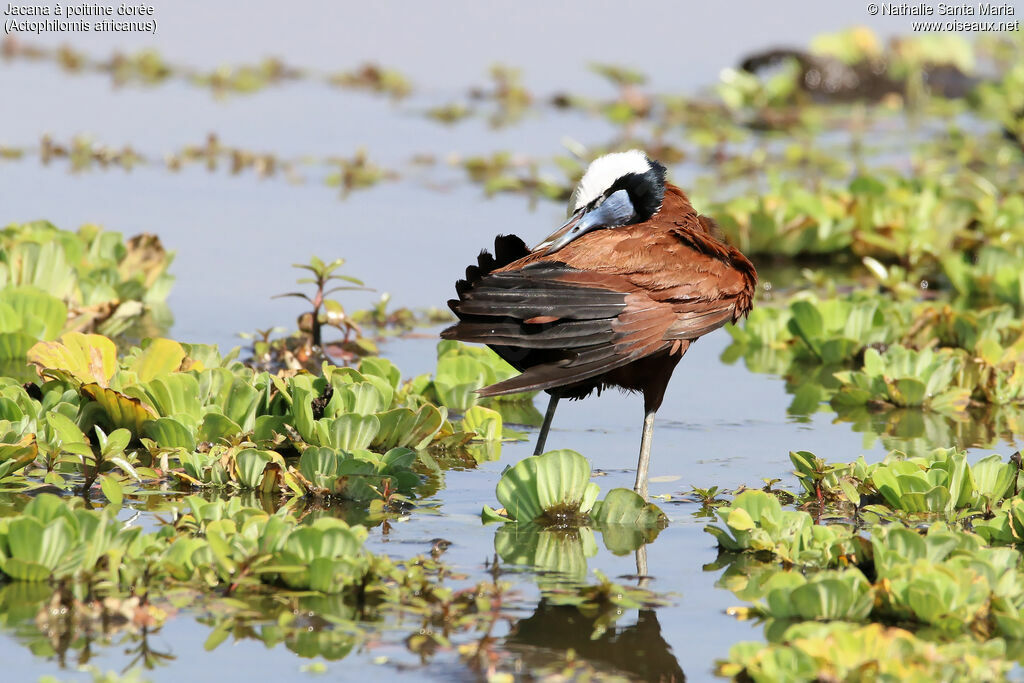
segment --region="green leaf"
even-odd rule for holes
[[[912,378],[900,378],[887,383],[889,386],[889,394],[893,403],[902,406],[919,406],[923,405],[926,397],[926,387],[924,383],[919,380]]]
[[[272,441],[275,434],[280,435],[284,435],[288,433],[287,422],[283,416],[271,415],[262,415],[256,418],[253,434],[253,440],[257,442],[268,441]]]
[[[8,361],[12,360],[25,359],[29,351],[33,348],[37,341],[36,337],[20,332],[6,332],[0,334],[0,360]]]
[[[808,301],[799,300],[791,304],[790,309],[792,316],[790,324],[790,331],[801,338],[811,351],[820,358],[820,341],[824,333],[824,325],[822,317],[815,305]]]
[[[212,630],[204,643],[204,650],[209,652],[214,650],[226,640],[230,635],[232,631],[234,623],[232,619],[225,619]]]
[[[117,391],[94,384],[86,384],[81,387],[82,394],[96,402],[101,408],[113,427],[129,429],[133,434],[139,435],[143,433],[143,425],[157,417],[156,413],[150,406],[139,399],[127,396]]]
[[[830,339],[821,344],[820,349],[820,353],[821,361],[826,364],[836,364],[844,362],[854,357],[858,350],[862,347],[862,343],[856,340],[843,338]]]
[[[16,332],[22,329],[22,319],[20,314],[9,305],[0,301],[0,334]]]
[[[48,580],[51,574],[51,569],[37,562],[27,561],[12,557],[5,560],[0,560],[0,567],[9,577],[18,581],[35,582],[42,582]]]
[[[325,411],[325,416],[333,416],[348,413],[353,413],[361,415],[371,415],[384,410],[390,405],[390,395],[391,391],[389,384],[384,392],[371,381],[360,381],[335,387],[335,395],[331,400],[329,411]]]
[[[126,388],[125,392],[145,401],[154,408],[161,417],[174,417],[198,425],[203,417],[199,396],[199,385],[196,377],[189,373],[174,373],[156,377],[150,381]]]
[[[335,448],[343,450],[359,450],[368,448],[377,436],[380,430],[380,421],[376,415],[363,415],[356,413],[349,413],[336,418],[331,422],[329,432],[329,445]]]
[[[376,376],[385,379],[393,389],[397,390],[401,380],[401,371],[390,361],[384,358],[374,357],[369,358],[364,358],[359,365],[359,372],[365,375]]]
[[[179,342],[168,339],[156,338],[147,340],[143,344],[143,350],[135,359],[130,368],[135,371],[140,382],[149,382],[157,377],[175,372],[182,364],[186,356],[185,351]]]
[[[115,345],[111,340],[101,335],[67,332],[57,341],[43,341],[32,347],[27,354],[28,360],[43,370],[55,370],[64,371],[82,383],[94,383],[106,388],[117,366]]]
[[[726,522],[729,527],[737,531],[748,531],[754,529],[756,526],[749,513],[744,508],[734,508],[729,513]]]
[[[444,422],[444,417],[436,407],[425,403],[417,412],[407,408],[400,408],[378,414],[380,429],[372,444],[373,448],[388,449],[399,446],[405,446],[413,448],[421,448],[427,445],[441,428]]]
[[[9,307],[21,321],[18,331],[37,340],[48,341],[56,339],[63,329],[67,321],[67,307],[60,299],[34,287],[20,287],[0,289],[0,306]],[[10,332],[17,331],[12,329],[5,329]]]
[[[123,502],[124,492],[122,485],[117,479],[110,475],[104,475],[99,478],[102,492],[108,500],[110,504],[115,510],[120,508]]]
[[[204,417],[198,433],[198,440],[202,442],[216,443],[242,433],[242,428],[236,423],[227,417],[217,412],[210,411]]]
[[[462,422],[462,431],[474,433],[477,439],[488,441],[501,440],[503,433],[503,420],[501,414],[495,410],[478,405],[470,408],[465,412]]]
[[[27,571],[30,575],[13,577],[25,580],[42,580],[55,570],[66,555],[72,544],[72,532],[66,519],[62,517],[54,519],[45,525],[35,518],[29,517],[20,517],[9,521],[7,529],[7,543],[11,558],[28,564],[19,568]],[[39,571],[31,565],[40,565],[48,570],[45,576],[39,576]],[[6,566],[4,571],[9,573]]]
[[[101,453],[104,459],[112,458],[123,453],[131,441],[132,435],[130,431],[124,428],[120,428],[113,431],[110,435],[106,436],[105,441],[101,446]],[[99,427],[96,427],[97,432],[101,433]]]
[[[609,491],[604,500],[596,502],[590,516],[594,521],[602,525],[623,525],[634,526],[643,528],[663,526],[667,524],[667,517],[655,504],[646,502],[640,495],[629,489],[617,488]]]
[[[161,448],[181,448],[187,451],[194,451],[196,447],[196,441],[193,431],[176,419],[171,417],[164,417],[147,422],[142,429],[142,435],[154,440]]]
[[[273,456],[269,453],[253,449],[244,449],[236,455],[235,460],[239,482],[243,488],[250,489],[258,488],[267,464],[273,461]]]
[[[506,522],[513,521],[509,517],[502,514],[498,511],[484,504],[481,513],[482,520],[484,524],[495,522]]]
[[[23,436],[14,443],[6,444],[0,444],[0,478],[8,476],[26,467],[36,459],[38,452],[38,447],[35,435],[30,433]]]
[[[307,443],[314,444],[318,443],[312,410],[312,401],[314,394],[311,376],[307,375],[297,375],[290,378],[289,385],[291,400],[291,423],[302,438]]]
[[[841,478],[838,483],[842,491],[847,500],[857,506],[859,506],[861,498],[859,493],[854,485],[846,478]]]
[[[210,378],[213,390],[209,400],[209,406],[221,409],[218,411],[238,426],[241,431],[246,432],[254,429],[261,393],[252,385],[251,380],[247,381],[239,377],[235,377],[229,370],[222,368],[218,368],[203,372]]]
[[[871,610],[873,602],[869,584],[858,569],[852,569],[841,572],[822,572],[806,583],[791,590],[785,589],[784,599],[790,601],[795,615],[803,619],[843,619],[855,621],[866,618]]]
[[[324,489],[333,490],[335,481],[337,477],[340,465],[348,456],[342,453],[338,453],[333,449],[326,447],[311,447],[304,450],[300,456],[299,463],[299,471],[305,479]]]
[[[46,415],[46,421],[57,436],[58,442],[62,451],[92,458],[93,453],[86,437],[74,422],[61,413],[51,412]]]
[[[589,513],[594,504],[598,490],[596,485],[590,482],[590,466],[586,459],[577,452],[566,450],[557,450],[542,455],[525,458],[503,474],[496,488],[497,498],[513,519],[530,522],[546,518],[551,522],[570,523]]]

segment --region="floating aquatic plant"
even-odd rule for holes
[[[52,494],[42,494],[31,501],[18,517],[0,519],[0,572],[13,579],[25,581],[43,581],[53,578],[71,577],[80,571],[102,572],[101,563],[144,549],[138,543],[141,528],[126,529],[106,510],[98,512],[72,508]],[[113,573],[117,572],[119,561],[114,564]]]
[[[924,454],[938,444],[962,447],[989,446],[1012,431],[1024,392],[1024,375],[1017,371],[1024,329],[1010,305],[971,310],[941,301],[899,301],[856,292],[825,297],[802,293],[782,307],[760,306],[743,326],[728,328],[735,342],[721,356],[727,363],[742,358],[750,370],[784,375],[793,400],[788,411],[801,417],[829,408],[842,419],[853,423],[855,430],[880,435],[886,446]]]
[[[849,653],[839,641],[828,650],[808,650],[795,659],[791,648],[805,647],[812,626],[805,622],[837,621],[832,625],[812,628],[863,633],[881,625],[855,626],[849,622],[899,623],[911,631],[900,631],[908,646],[930,647],[968,637],[975,645],[1000,649],[1003,640],[1019,638],[1024,591],[1020,588],[1021,554],[1017,548],[987,548],[984,538],[1016,544],[1012,519],[1018,498],[1006,502],[1007,517],[981,523],[979,535],[937,522],[926,529],[907,528],[898,523],[845,530],[847,551],[836,553],[835,537],[830,533],[806,534],[810,519],[804,512],[779,510],[775,499],[762,492],[747,491],[737,497],[732,509],[721,511],[731,535],[722,547],[759,553],[721,556],[729,567],[718,583],[753,605],[730,610],[736,617],[764,619],[767,645],[751,643],[733,647],[729,662],[720,663],[719,673],[737,675],[744,666],[745,674],[769,681],[771,676],[816,675],[812,671],[841,671],[847,661],[860,661],[867,647],[861,640],[851,641]],[[1010,482],[996,462],[979,463],[976,481],[968,470],[959,470],[964,491],[988,491],[998,498]],[[927,671],[951,665],[931,658],[920,665]],[[803,555],[779,552],[799,542]],[[1001,665],[1001,655],[994,649],[993,665]],[[721,540],[725,530],[709,528]]]
[[[597,500],[598,486],[590,481],[591,469],[586,459],[574,451],[559,450],[523,459],[504,473],[495,491],[503,507],[499,512],[485,505],[482,515],[486,522],[497,521],[506,523],[496,531],[495,549],[506,562],[531,566],[540,571],[554,572],[564,578],[582,579],[586,574],[586,560],[597,552],[594,529],[602,533],[605,546],[617,555],[631,552],[654,540],[667,521],[664,513],[631,490],[613,488],[602,501]]]
[[[1024,307],[1024,283],[1019,265],[1024,257],[1024,246],[1019,245],[1009,249],[1003,246],[985,245],[969,260],[958,254],[952,254],[943,259],[942,263],[944,272],[957,292],[974,302],[985,303],[995,302],[1012,304],[1017,311]],[[1017,197],[1006,202],[1007,207],[1013,205],[1013,216],[1006,216],[1005,220],[1008,225],[1024,221],[1024,199]]]
[[[963,355],[951,350],[937,352],[927,349],[916,351],[900,346],[891,346],[881,353],[874,349],[866,349],[863,358],[863,369],[859,371],[843,371],[835,374],[842,386],[834,400],[841,403],[862,404],[874,400],[902,407],[926,407],[939,411],[963,411],[971,394],[971,389],[955,386],[955,378],[963,362]]]
[[[427,396],[451,410],[465,413],[477,405],[482,405],[514,418],[509,420],[522,424],[539,424],[539,414],[532,406],[532,398],[536,392],[529,392],[484,399],[476,395],[476,390],[514,376],[517,371],[488,347],[472,346],[449,340],[441,340],[437,347],[437,370],[432,380],[424,384],[423,391]]]
[[[407,78],[396,70],[368,62],[354,69],[327,73],[289,65],[277,58],[267,58],[255,64],[224,65],[207,72],[200,71],[193,67],[167,62],[156,50],[147,49],[131,54],[115,53],[109,58],[97,58],[66,45],[53,49],[26,44],[8,37],[3,41],[3,54],[6,59],[50,60],[56,63],[69,73],[106,73],[118,86],[135,85],[156,86],[172,79],[179,79],[196,86],[207,88],[219,96],[227,94],[250,94],[272,86],[299,80],[315,82],[319,81],[338,88],[385,94],[397,99],[408,95],[413,87]]]
[[[0,353],[5,361],[23,358],[30,341],[53,340],[63,331],[97,331],[112,336],[124,333],[145,319],[167,319],[163,305],[173,279],[167,271],[173,255],[165,251],[159,239],[143,233],[124,241],[120,233],[105,231],[94,225],[85,225],[77,233],[61,230],[44,220],[30,223],[9,225],[0,232],[0,289]]]
[[[763,491],[749,490],[737,495],[731,505],[717,508],[716,512],[726,527],[707,525],[704,529],[717,539],[720,547],[725,551],[763,553],[787,563],[823,567],[834,566],[842,556],[856,555],[857,546],[849,529],[836,525],[816,525],[808,512],[797,510],[784,510],[777,497]]]
[[[790,304],[790,318],[787,326],[789,331],[803,342],[806,348],[822,363],[833,364],[849,361],[867,345],[888,342],[886,324],[877,302],[869,299],[857,301],[830,299],[819,303],[800,299]]]
[[[764,617],[783,620],[820,621],[862,621],[869,615],[873,606],[873,595],[870,584],[858,568],[831,570],[816,572],[807,577],[797,572],[776,572],[759,587],[764,597],[756,603],[752,611]]]
[[[598,485],[590,481],[590,465],[584,457],[574,451],[560,450],[525,458],[502,475],[496,490],[497,497],[507,514],[506,519],[528,522],[537,521],[543,525],[566,526],[580,526],[585,523],[599,493]],[[502,517],[498,513],[485,506],[485,518]]]
[[[357,369],[323,365],[321,377],[299,373],[286,378],[255,371],[207,346],[183,345],[168,339],[151,339],[119,358],[113,342],[102,336],[67,333],[58,341],[39,343],[27,354],[46,380],[44,397],[56,410],[45,425],[43,446],[54,455],[47,475],[49,485],[65,486],[66,468],[53,463],[80,463],[74,468],[85,474],[85,491],[99,474],[113,468],[136,479],[141,462],[161,461],[172,476],[189,485],[369,501],[410,495],[421,479],[411,468],[421,460],[417,453],[437,442],[442,449],[463,446],[469,441],[498,443],[506,437],[501,414],[480,405],[470,409],[458,424],[449,423],[445,407],[435,407],[419,392],[430,383],[402,383],[399,369],[384,359],[366,358]],[[25,467],[29,456],[38,454],[31,437],[44,429],[34,421],[43,408],[20,387],[10,387],[7,414],[19,427],[6,431],[8,474]],[[481,387],[487,377],[479,377],[466,391]],[[284,460],[302,454],[297,463]],[[94,429],[99,441],[87,437]]]
[[[934,449],[926,455],[910,457],[899,451],[890,452],[880,463],[868,464],[862,457],[853,463],[832,465],[805,451],[790,453],[796,472],[806,492],[821,500],[844,501],[874,512],[933,513],[953,514],[962,510],[984,512],[991,510],[1016,493],[1019,467],[995,454],[981,459],[972,465],[967,460],[966,454],[955,449]],[[878,503],[867,504],[865,500],[878,500]]]
[[[1007,658],[1007,645],[1003,640],[995,639],[980,643],[971,636],[963,636],[950,642],[938,643],[917,637],[907,630],[876,624],[865,625],[838,622],[829,624],[803,623],[791,626],[773,643],[743,642],[731,647],[728,661],[719,662],[716,673],[728,678],[745,677],[760,682],[783,680],[814,680],[830,677],[843,680],[871,671],[880,677],[890,677],[894,680],[926,679],[931,680],[999,680],[1007,674],[1013,663]]]

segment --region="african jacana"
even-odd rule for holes
[[[665,181],[665,167],[637,150],[602,156],[591,163],[571,197],[568,221],[530,251],[516,235],[496,237],[494,257],[484,251],[456,285],[458,298],[448,303],[460,321],[442,332],[442,338],[487,344],[522,374],[479,390],[482,397],[543,389],[551,395],[535,452],[541,453],[560,397],[579,399],[610,386],[644,393],[645,417],[634,491],[647,499],[647,476],[654,419],[675,366],[694,340],[750,312],[757,278],[753,265],[741,252],[722,241],[715,222],[697,213],[682,190]]]

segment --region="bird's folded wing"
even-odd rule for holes
[[[585,380],[670,346],[665,334],[677,317],[671,304],[653,301],[642,292],[631,292],[629,282],[618,276],[577,270],[557,262],[543,261],[515,270],[494,272],[484,276],[460,293],[462,298],[448,302],[461,321],[441,333],[443,338],[489,344],[505,358],[509,349],[523,349],[532,354],[521,375],[485,388],[479,392],[485,396],[551,388]]]
[[[519,376],[482,389],[480,394],[491,395],[555,388],[587,380],[651,354],[667,350],[680,353],[691,341],[736,319],[748,308],[756,275],[750,262],[704,232],[675,224],[657,234],[640,228],[586,235],[556,253],[558,260],[529,252],[518,238],[504,237],[496,241],[496,258],[483,253],[478,264],[467,269],[467,278],[456,284],[459,298],[448,303],[461,321],[443,332],[443,338],[487,344],[523,373]]]
[[[709,300],[705,299],[681,304],[675,306],[676,318],[666,332],[666,338],[676,340],[694,340],[719,328],[736,319],[736,302],[732,299],[719,299]]]
[[[636,291],[643,293],[656,302],[671,304],[676,317],[666,332],[666,338],[676,340],[694,340],[730,322],[734,322],[748,309],[757,275],[749,261],[709,234],[693,230],[674,229],[661,233],[638,248],[636,239],[625,240],[616,247],[619,252],[628,256],[620,260],[639,264],[626,275]]]

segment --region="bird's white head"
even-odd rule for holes
[[[570,200],[568,213],[571,214],[601,198],[620,180],[628,176],[638,176],[642,178],[651,173],[657,163],[651,161],[643,151],[634,149],[624,152],[612,153],[601,156],[591,162],[574,191]],[[656,183],[664,184],[664,168],[661,166],[661,177],[649,178]]]
[[[596,159],[590,164],[573,193],[569,203],[569,221],[534,248],[542,249],[549,255],[586,233],[599,228],[612,228],[646,221],[660,210],[665,194],[665,167],[638,149],[625,152],[607,154]]]

